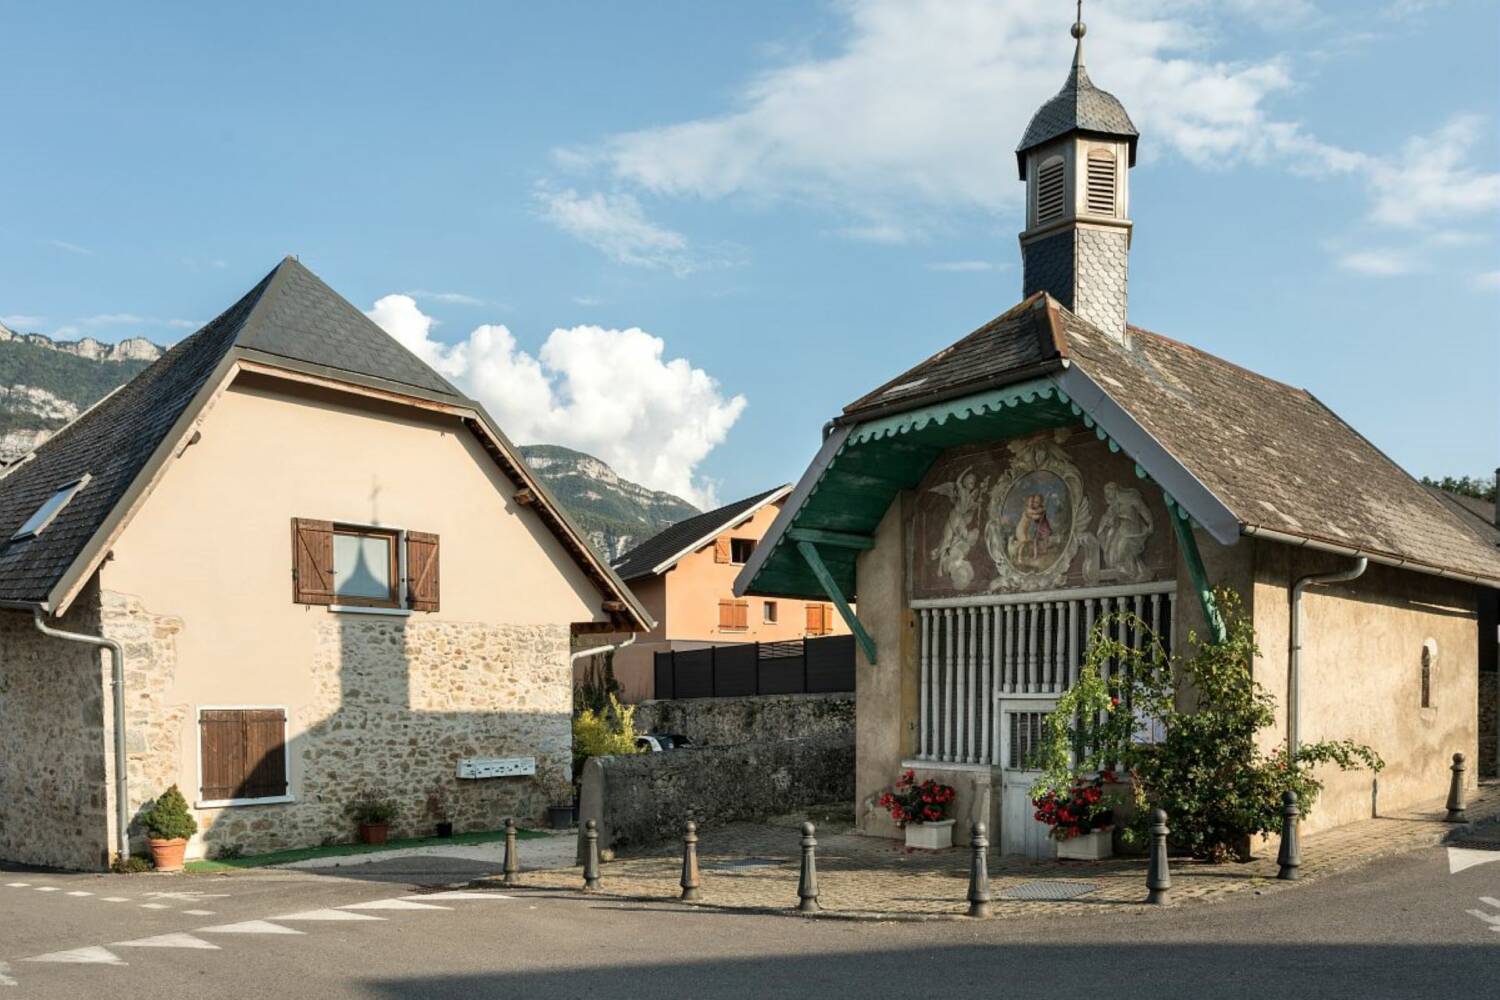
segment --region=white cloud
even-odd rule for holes
[[[1405,251],[1397,249],[1368,249],[1346,253],[1339,257],[1338,262],[1341,268],[1357,273],[1373,276],[1395,276],[1409,274],[1414,270],[1415,263],[1410,254]]]
[[[685,235],[650,222],[636,196],[628,193],[609,193],[598,191],[582,194],[572,188],[556,191],[542,186],[535,192],[542,217],[566,233],[599,250],[617,262],[652,268],[665,268],[682,277],[704,266],[704,262],[696,258]]]
[[[78,255],[92,256],[95,252],[91,249],[77,244],[62,240],[57,239],[53,239],[48,241],[51,246]]]
[[[1500,208],[1500,173],[1479,171],[1471,162],[1473,147],[1488,129],[1484,119],[1476,115],[1457,115],[1429,135],[1413,137],[1403,147],[1399,155],[1388,160],[1370,160],[1367,171],[1372,200],[1371,220],[1386,225],[1411,228],[1453,221],[1494,212]]]
[[[995,265],[990,261],[982,260],[956,260],[952,261],[931,262],[927,264],[927,269],[932,271],[960,273],[988,271],[995,269]]]
[[[656,489],[667,490],[705,508],[717,504],[714,486],[696,473],[699,465],[724,439],[747,405],[744,395],[727,397],[717,381],[684,358],[665,359],[665,341],[637,328],[621,330],[588,325],[554,329],[535,357],[520,349],[507,326],[482,324],[460,343],[446,344],[431,338],[436,321],[421,312],[410,295],[384,295],[367,314],[404,345],[485,404],[507,434],[520,443],[557,443],[595,455],[628,479]]]
[[[20,331],[34,330],[42,326],[46,320],[44,316],[25,314],[10,314],[0,316],[0,323],[13,330]]]
[[[412,297],[447,304],[453,304],[471,306],[481,306],[487,304],[485,300],[465,293],[449,291],[433,291],[418,289],[405,293]]]
[[[1472,278],[1472,284],[1477,288],[1483,290],[1500,290],[1500,270],[1492,270],[1475,274]]]

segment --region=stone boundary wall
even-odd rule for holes
[[[638,849],[681,837],[685,821],[691,817],[703,828],[788,813],[809,805],[853,800],[854,746],[852,733],[796,739],[759,741],[724,747],[702,746],[667,752],[592,758],[583,770],[580,820],[598,820],[601,848]]]
[[[1497,747],[1497,726],[1500,722],[1497,718],[1500,708],[1497,704],[1497,689],[1500,685],[1500,673],[1491,671],[1479,673],[1479,765],[1478,772],[1481,777],[1496,777],[1500,770],[1497,766],[1497,755],[1500,751]]]
[[[846,736],[852,740],[854,729],[854,697],[852,693],[807,694],[645,701],[636,706],[635,725],[638,732],[684,733],[698,746],[730,746],[752,741],[831,736]]]

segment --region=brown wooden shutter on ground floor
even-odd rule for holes
[[[438,612],[440,603],[439,535],[422,532],[407,531],[407,572],[408,576],[407,603],[411,610],[425,612]]]
[[[726,600],[719,601],[719,628],[723,630],[734,630],[739,631],[748,629],[748,601]]]
[[[333,524],[327,521],[293,518],[292,525],[294,603],[315,605],[328,605],[334,602],[334,587]]]
[[[265,798],[285,796],[288,790],[285,760],[286,713],[280,709],[213,709],[200,712],[201,798],[206,801]]]
[[[819,636],[829,634],[832,630],[831,606],[824,604],[806,604],[806,630],[808,634]]]

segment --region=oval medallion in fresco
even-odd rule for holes
[[[992,511],[990,548],[992,557],[998,562],[1002,560],[1018,573],[1026,575],[1047,574],[1071,549],[1073,505],[1068,484],[1058,475],[1048,470],[1036,470],[1017,477]]]

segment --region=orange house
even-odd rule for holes
[[[734,579],[774,521],[792,486],[788,484],[676,523],[622,555],[612,566],[658,623],[652,631],[639,634],[633,644],[615,653],[613,668],[625,701],[639,701],[654,697],[654,653],[740,643],[784,641],[849,632],[829,603],[773,597],[736,598],[732,591]],[[590,662],[585,658],[575,666],[575,682],[581,680]]]

